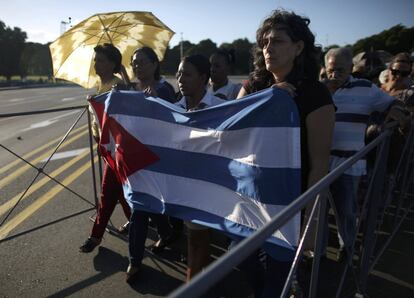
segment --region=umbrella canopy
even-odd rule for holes
[[[130,58],[137,47],[147,46],[153,49],[161,62],[170,39],[175,33],[165,25],[150,12],[111,12],[113,13],[96,14],[76,25],[62,35],[49,46],[53,64],[53,73],[56,78],[64,79],[78,84],[86,88],[91,88],[97,85],[99,78],[95,73],[94,66],[94,47],[100,44],[111,43],[120,50],[122,57],[122,63],[126,68],[129,75],[134,75],[130,66]]]

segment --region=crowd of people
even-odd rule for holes
[[[101,80],[97,93],[103,93],[113,88],[142,91],[175,104],[189,111],[217,105],[228,100],[236,100],[252,93],[268,88],[280,88],[289,92],[297,106],[301,122],[301,149],[302,193],[316,183],[329,172],[365,146],[367,124],[371,115],[375,112],[382,114],[383,121],[396,120],[405,128],[410,119],[410,112],[414,112],[414,90],[412,79],[412,60],[409,54],[401,53],[395,56],[379,77],[368,79],[353,74],[353,52],[348,48],[334,48],[325,53],[323,66],[320,62],[321,55],[309,26],[310,20],[291,12],[276,9],[257,30],[255,47],[252,51],[254,69],[243,84],[235,84],[228,79],[235,58],[233,51],[220,49],[208,58],[197,54],[184,57],[179,64],[176,77],[178,92],[160,75],[160,62],[152,49],[148,47],[138,48],[130,59],[135,78],[130,81],[121,62],[121,54],[111,43],[95,47],[95,70]],[[144,253],[149,221],[154,222],[160,239],[152,246],[153,252],[158,253],[177,239],[185,227],[187,234],[188,247],[187,266],[187,281],[210,263],[209,228],[189,222],[185,222],[163,215],[130,209],[122,194],[122,186],[109,166],[105,165],[100,201],[95,222],[90,236],[80,248],[80,252],[90,252],[100,244],[108,221],[117,203],[121,204],[128,222],[119,228],[120,232],[129,234],[129,245],[130,263],[126,271],[126,282],[132,282],[138,277]],[[367,174],[366,160],[360,160],[339,177],[330,187],[337,214],[339,244],[338,261],[353,253],[353,245],[356,235],[357,193],[361,177]],[[240,266],[252,284],[255,297],[276,297],[280,295],[294,256],[279,256],[267,251],[259,251],[248,257]],[[99,133],[94,129],[95,140],[99,141]],[[309,211],[307,207],[304,213],[305,218]],[[306,250],[313,252],[310,244]],[[121,74],[122,80],[118,78],[115,74]],[[380,86],[374,84],[377,79]]]

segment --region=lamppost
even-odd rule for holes
[[[60,24],[60,32],[61,36],[65,31],[66,33],[66,25],[71,25],[71,17],[68,17],[68,21],[67,22],[62,20]]]
[[[180,36],[181,36],[180,39],[180,60],[182,60],[183,56],[183,34],[181,31]]]

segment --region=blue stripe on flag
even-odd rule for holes
[[[160,213],[164,213],[185,219],[193,217],[215,228],[242,236],[250,235],[253,230],[247,227],[259,227],[286,205],[292,202],[300,194],[300,169],[282,168],[267,168],[254,166],[224,157],[203,153],[192,153],[186,151],[153,146],[149,148],[162,159],[159,162],[152,164],[140,173],[129,174],[131,183],[145,183],[134,185],[124,184],[124,193],[133,208]],[[161,99],[147,97],[141,92],[112,92],[106,96],[98,97],[101,101],[108,97],[105,103],[108,119],[117,115],[124,116],[137,116],[133,123],[134,127],[140,127],[139,119],[148,118],[205,130],[212,129],[220,131],[259,127],[283,128],[288,127],[300,128],[300,119],[295,102],[286,92],[273,88],[269,88],[240,100],[227,102],[221,105],[194,112],[187,112]],[[299,134],[287,139],[268,138],[274,142],[280,144],[280,150],[271,154],[276,160],[287,160],[288,165],[295,165],[299,157]],[[284,237],[290,242],[296,244],[299,229],[299,220],[298,215],[293,221],[288,223],[286,229],[282,229],[283,236],[279,240],[277,235],[272,238],[272,242],[284,247],[291,247]],[[260,156],[270,154],[260,147],[263,143],[258,142],[249,154]],[[195,184],[204,191],[199,193],[203,201],[193,201],[191,199],[197,200],[197,194],[193,190]],[[214,204],[203,206],[212,200],[209,190],[216,194]],[[134,193],[131,189],[148,190],[148,194]],[[239,217],[240,207],[244,202],[248,203],[245,210],[241,209],[243,218]],[[184,142],[195,142],[195,147],[199,138],[188,138]],[[239,143],[236,138],[233,146],[243,146],[243,140]],[[175,205],[180,200],[190,208]],[[111,141],[108,145],[115,151],[115,143]],[[119,148],[122,163],[122,151],[129,148]],[[174,184],[174,179],[181,183]],[[176,148],[181,148],[179,142]],[[249,204],[255,207],[250,209]]]
[[[133,202],[133,208],[135,209],[153,213],[163,213],[188,221],[210,227],[211,228],[229,233],[231,238],[235,235],[242,237],[246,237],[252,234],[255,230],[246,226],[234,222],[219,216],[197,209],[179,205],[166,203],[164,205],[161,201],[154,197],[145,193],[134,192],[131,199]],[[267,242],[279,245],[290,251],[293,249],[287,242],[275,237],[270,237]],[[146,201],[145,206],[141,205],[139,201]],[[275,247],[273,245],[270,249],[274,251]]]
[[[108,94],[107,108],[106,112],[110,114],[120,114],[141,117],[145,117],[192,127],[202,129],[214,129],[219,131],[240,129],[252,127],[296,127],[299,120],[299,115],[294,101],[285,91],[274,88],[270,88],[265,91],[248,96],[240,100],[226,102],[218,106],[211,107],[200,111],[187,112],[180,108],[159,98],[147,97],[143,92],[121,91],[115,91]],[[140,108],[134,109],[129,108],[132,100]],[[108,105],[112,101],[117,104]],[[97,100],[103,100],[103,97]]]
[[[210,182],[225,187],[250,198],[261,202],[267,204],[287,205],[300,194],[299,190],[296,186],[298,181],[300,181],[301,173],[300,169],[282,168],[267,168],[250,165],[226,158],[218,156],[177,150],[168,148],[148,146],[156,155],[160,157],[160,160],[145,169],[151,171]]]

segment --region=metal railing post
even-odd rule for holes
[[[401,180],[399,185],[400,189],[399,198],[397,207],[395,211],[395,215],[393,224],[394,228],[398,222],[398,218],[403,204],[407,197],[407,192],[411,182],[410,179],[412,168],[412,161],[414,150],[413,145],[414,147],[414,124],[412,124],[404,149],[406,154],[405,163],[403,163],[403,167],[401,176],[399,177]],[[401,159],[403,159],[403,155]]]
[[[373,174],[367,194],[366,200],[368,200],[367,205],[367,215],[363,233],[362,254],[360,265],[359,284],[359,290],[363,295],[366,291],[367,283],[369,272],[371,258],[375,249],[376,239],[375,231],[377,227],[378,208],[380,203],[379,197],[380,199],[386,176],[386,172],[389,149],[391,133],[387,137],[382,143],[379,149],[379,153],[377,156]]]
[[[95,206],[97,210],[98,208],[99,202],[97,194],[96,178],[96,174],[94,162],[94,155],[93,142],[92,133],[91,120],[91,116],[89,111],[87,107],[86,110],[87,108],[88,127],[89,139],[90,157],[92,174],[93,184],[94,196]],[[100,160],[97,161],[100,162]]]
[[[210,265],[201,273],[196,276],[187,284],[182,285],[168,296],[176,298],[198,297],[207,291],[210,287],[216,283],[256,249],[260,247],[265,240],[277,229],[287,222],[293,216],[307,205],[314,201],[317,195],[324,190],[343,173],[347,169],[360,159],[390,136],[390,131],[386,131],[351,157],[345,161],[291,203],[278,214],[269,222],[250,236],[243,240],[224,256]]]
[[[323,243],[326,217],[327,217],[326,207],[327,203],[327,191],[325,190],[319,197],[318,203],[319,205],[317,225],[317,231],[315,239],[315,254],[313,259],[311,277],[310,284],[309,297],[312,298],[316,297],[318,281],[318,277],[320,261],[321,255],[324,248],[325,243]]]

